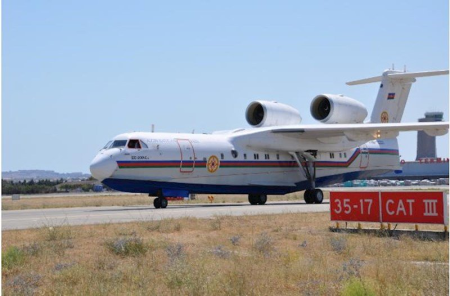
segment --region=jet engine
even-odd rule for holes
[[[351,98],[342,95],[322,94],[315,97],[311,102],[310,111],[313,117],[320,122],[330,124],[341,124],[362,123],[368,114],[367,110],[363,104]]]
[[[254,127],[264,127],[271,126],[288,125],[299,124],[302,120],[298,110],[290,106],[276,102],[272,101],[252,101],[248,106],[246,110],[246,119],[249,124]]]

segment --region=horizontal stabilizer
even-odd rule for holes
[[[377,82],[381,82],[383,77],[387,77],[390,79],[412,79],[418,77],[438,76],[439,75],[447,75],[449,74],[449,70],[439,70],[435,71],[429,71],[417,72],[391,73],[381,76],[377,76],[369,78],[347,82],[346,84],[349,85],[355,85],[371,83]]]

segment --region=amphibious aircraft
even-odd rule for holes
[[[322,203],[324,194],[318,187],[348,180],[367,178],[390,171],[400,169],[398,143],[396,138],[400,132],[421,130],[430,135],[437,136],[447,134],[449,122],[400,123],[412,83],[419,77],[446,75],[450,71],[405,72],[387,69],[380,76],[349,82],[348,85],[380,82],[379,91],[369,121],[363,122],[369,113],[364,105],[356,100],[343,95],[321,94],[313,98],[310,107],[311,115],[322,124],[302,126],[299,111],[288,105],[271,101],[254,101],[249,104],[245,113],[246,120],[252,128],[217,132],[210,134],[192,134],[136,132],[117,135],[100,150],[90,165],[92,176],[115,190],[155,195],[154,208],[167,208],[167,198],[172,196],[185,197],[191,194],[248,194],[249,204],[265,204],[269,195],[281,195],[305,189],[304,197],[305,203]]]

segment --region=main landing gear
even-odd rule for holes
[[[310,184],[310,188],[304,191],[304,199],[307,204],[311,204],[314,203],[319,204],[323,202],[323,191],[315,188],[316,170],[315,162],[315,158],[317,154],[317,151],[307,151],[303,153],[296,152],[291,154],[295,159],[301,171],[303,171],[304,175]]]
[[[323,191],[319,189],[306,189],[304,193],[304,199],[307,204],[311,204],[314,203],[319,204],[323,202]]]
[[[251,205],[255,205],[259,204],[260,205],[264,205],[266,203],[267,199],[267,195],[263,194],[249,194],[248,197],[249,202]]]

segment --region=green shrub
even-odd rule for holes
[[[342,296],[375,296],[376,294],[375,292],[368,287],[364,285],[362,281],[357,278],[353,278],[348,281],[347,281],[342,290],[341,293]]]
[[[8,270],[14,267],[22,264],[25,260],[25,255],[23,251],[18,248],[14,246],[12,246],[2,253],[2,268],[6,270]]]

